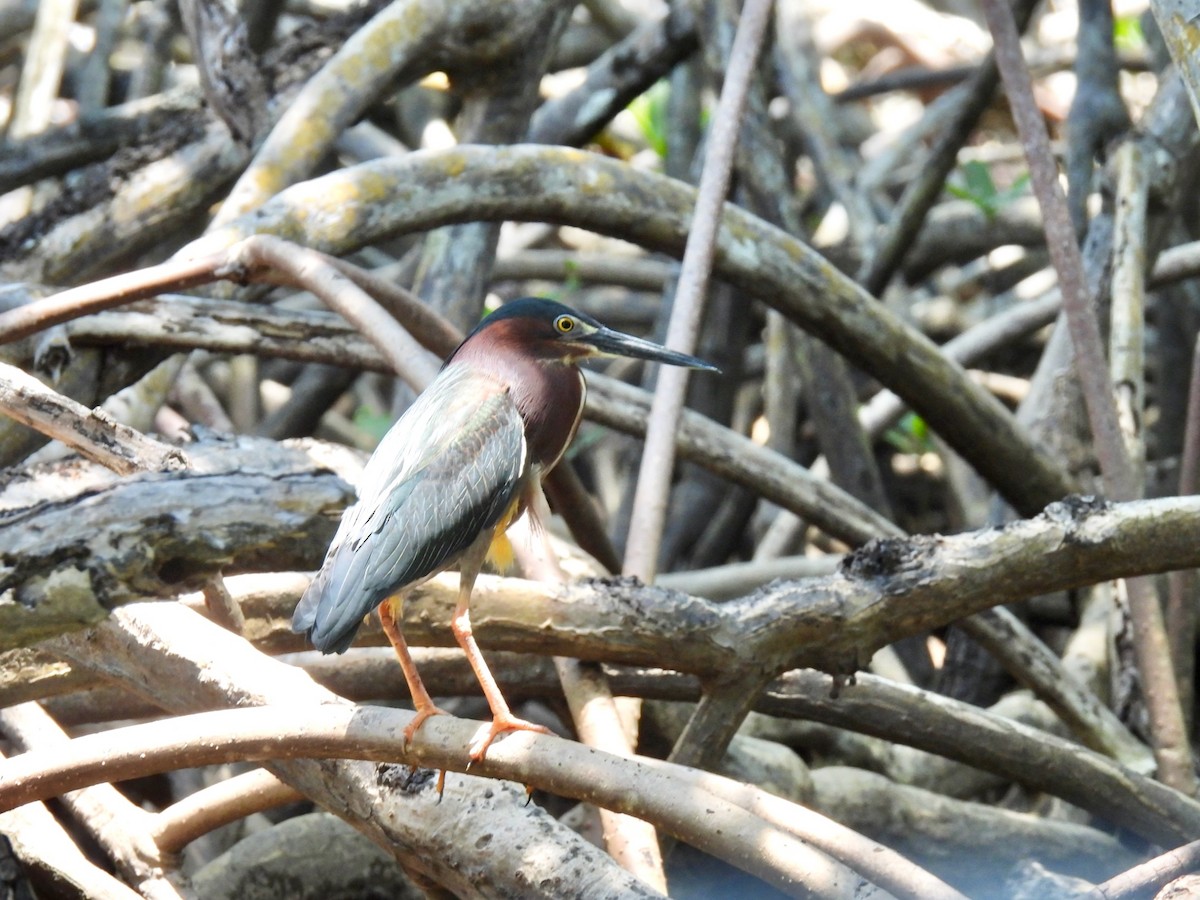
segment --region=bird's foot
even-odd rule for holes
[[[510,714],[506,716],[496,716],[490,724],[481,726],[471,743],[469,751],[470,759],[474,762],[479,762],[483,760],[489,747],[495,738],[506,732],[515,731],[527,731],[545,734],[554,734],[549,729],[541,725],[518,718]]]
[[[404,747],[407,751],[417,731],[426,720],[431,717],[437,715],[448,715],[450,714],[431,703],[429,705],[421,706],[416,710],[416,714],[412,721],[406,726],[403,732],[404,742]]]
[[[405,751],[408,749],[416,732],[427,719],[436,715],[450,715],[446,712],[430,702],[429,704],[418,708],[415,717],[404,730],[403,734]],[[440,802],[444,794],[446,770],[440,768],[435,788]]]

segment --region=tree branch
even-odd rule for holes
[[[821,816],[727,779],[651,760],[628,759],[554,737],[522,735],[497,743],[486,759],[472,764],[468,754],[469,740],[479,724],[440,715],[420,730],[407,751],[401,734],[414,712],[337,704],[309,708],[298,718],[295,705],[199,713],[77,738],[69,744],[15,757],[0,764],[0,810],[107,780],[125,780],[170,769],[248,760],[252,761],[347,758],[420,765],[516,781],[648,819],[675,836],[753,873],[793,896],[852,897],[857,877],[813,853],[801,841],[870,865],[872,872],[905,883],[922,896],[950,898],[961,896],[886,849],[848,831]],[[769,818],[762,818],[751,810],[765,805]],[[633,782],[640,788],[634,793],[624,787]]]
[[[271,232],[329,252],[345,252],[394,234],[460,221],[528,219],[570,224],[636,241],[652,249],[679,255],[688,231],[695,194],[689,186],[597,156],[566,149],[528,146],[464,147],[373,161],[291,187],[258,209],[253,216],[232,223],[189,247],[189,253],[201,254],[225,247],[254,232]],[[1010,414],[924,338],[902,323],[810,248],[741,210],[726,205],[718,240],[715,274],[781,312],[850,358],[899,394],[1015,505],[1028,514],[1070,492],[1070,484],[1057,462],[1033,447]],[[337,198],[349,191],[360,197],[362,214],[349,221]]]

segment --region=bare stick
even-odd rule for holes
[[[133,272],[110,277],[58,293],[52,297],[11,310],[0,314],[0,343],[8,343],[39,332],[51,326],[85,315],[169,291],[179,291],[214,281],[226,254],[220,253],[184,261],[173,261]]]
[[[381,353],[399,376],[415,389],[424,389],[437,373],[438,362],[363,290],[329,262],[328,255],[267,235],[259,235],[247,239],[231,250],[231,261],[236,260],[249,268],[249,273],[277,283],[283,281],[310,291],[353,324]]]
[[[736,151],[739,129],[772,8],[771,0],[747,0],[742,9],[716,111],[712,122],[690,230],[687,239],[665,343],[691,352],[696,348],[720,222],[720,212],[728,192]],[[647,432],[634,498],[623,572],[651,582],[656,576],[675,455],[676,437],[685,398],[689,373],[685,368],[661,368],[647,426]]]
[[[1029,72],[1024,60],[1010,9],[1002,0],[985,0],[984,8],[995,42],[995,53],[1016,123],[1026,150],[1032,185],[1043,214],[1048,248],[1058,276],[1076,361],[1076,372],[1082,387],[1108,494],[1117,500],[1132,499],[1135,493],[1133,473],[1121,435],[1099,328],[1084,279],[1082,259],[1058,178],[1058,172],[1042,115],[1034,99]]]
[[[0,363],[0,412],[57,440],[123,476],[139,471],[183,468],[187,464],[185,454],[177,448],[164,444],[112,419],[101,410],[92,410],[50,389],[22,370],[6,363]]]
[[[202,592],[207,610],[214,621],[235,634],[245,634],[245,619],[240,606],[232,596],[222,577],[214,576],[205,586]]]
[[[1193,644],[1197,625],[1197,613],[1193,595],[1196,583],[1194,569],[1169,572],[1166,617],[1171,644],[1171,651],[1182,698],[1189,700],[1193,694],[1192,683],[1195,667],[1195,653]],[[1184,442],[1180,463],[1179,495],[1196,494],[1200,488],[1200,364],[1200,338],[1198,338],[1193,353]],[[1190,711],[1192,704],[1185,701],[1183,708]]]
[[[818,814],[802,812],[781,799],[773,805],[788,815],[773,814],[771,823],[751,811],[763,797],[756,789],[726,785],[710,790],[705,782],[718,776],[698,776],[665,763],[618,757],[551,736],[520,733],[495,744],[483,761],[471,762],[466,749],[479,724],[441,715],[428,721],[405,751],[401,734],[414,713],[382,708],[330,705],[304,708],[303,717],[292,707],[261,707],[200,713],[78,738],[69,745],[0,762],[0,808],[4,809],[100,781],[126,778],[179,767],[214,764],[242,759],[352,758],[415,764],[506,778],[658,821],[670,833],[752,872],[794,896],[802,889],[827,897],[852,897],[859,878],[805,845],[799,838],[832,852],[841,852],[832,836],[843,831]],[[916,870],[899,856],[859,838],[877,856],[880,866],[902,865],[909,874]],[[922,881],[933,893],[922,896],[958,897],[956,893],[927,874]],[[624,789],[631,782],[640,785],[636,792]]]
[[[265,769],[255,769],[200,790],[178,801],[152,817],[150,827],[151,834],[162,854],[178,853],[189,843],[217,828],[258,812],[287,803],[303,800],[305,796]]]
[[[1104,357],[1099,328],[1087,290],[1081,255],[1064,197],[1044,121],[1033,96],[1032,85],[1011,11],[1003,0],[984,0],[984,10],[995,41],[995,54],[1026,153],[1033,187],[1043,214],[1049,252],[1057,272],[1079,380],[1108,496],[1119,501],[1133,499],[1139,494],[1134,470],[1120,431],[1117,408]],[[1197,785],[1161,611],[1152,583],[1134,580],[1128,585],[1137,661],[1145,683],[1145,692],[1161,779],[1191,795]]]
[[[49,810],[41,803],[26,805],[0,815],[0,833],[5,834],[12,843],[18,855],[29,863],[31,869],[43,874],[61,888],[74,890],[74,896],[86,896],[100,900],[142,900],[142,895],[132,889],[87,858],[80,850],[72,837]]]
[[[143,895],[154,900],[181,900],[180,889],[170,881],[170,865],[153,841],[148,827],[150,815],[133,803],[110,784],[95,783],[63,795],[64,805],[111,858],[125,879],[137,887]],[[68,736],[37,703],[25,703],[0,711],[0,727],[11,741],[29,756],[60,751],[71,743]]]
[[[1132,897],[1144,896],[1164,886],[1174,879],[1194,871],[1200,863],[1200,841],[1195,841],[1170,850],[1099,885],[1092,891],[1083,895],[1084,900],[1121,900]]]
[[[636,731],[629,735],[623,725],[615,699],[605,677],[598,666],[585,664],[574,658],[556,656],[554,662],[578,737],[585,745],[626,757],[634,755]],[[600,814],[605,848],[621,866],[663,893],[668,891],[662,856],[654,826],[642,820],[601,807]],[[567,580],[544,529],[527,519],[518,525],[530,539],[514,542],[514,549],[526,576],[548,584],[563,586]]]
[[[666,341],[667,345],[687,350],[694,349],[703,311],[703,303],[714,254],[717,231],[731,175],[738,127],[771,10],[771,0],[746,0],[731,54],[730,64],[714,118]],[[687,384],[687,369],[663,367],[651,410],[635,497],[624,571],[650,581],[656,572],[675,448],[675,436]]]

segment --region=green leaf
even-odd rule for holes
[[[361,404],[355,411],[353,417],[353,422],[355,426],[373,438],[377,442],[382,439],[392,424],[391,415]]]
[[[906,413],[897,425],[885,432],[884,440],[899,452],[917,455],[935,450],[927,424],[921,417],[914,413]]]
[[[1145,36],[1142,28],[1140,15],[1134,14],[1114,18],[1113,37],[1114,43],[1118,50],[1133,51],[1143,50],[1146,46]]]
[[[979,208],[988,219],[993,219],[1007,205],[1028,192],[1029,176],[1024,174],[1018,178],[1006,189],[998,190],[987,166],[976,160],[966,162],[960,167],[961,183],[947,182],[946,189],[952,196],[971,202]]]
[[[661,158],[665,158],[668,147],[667,107],[670,89],[667,80],[660,80],[645,92],[637,97],[629,104],[628,109],[634,118],[643,137],[650,148]]]
[[[997,190],[989,169],[983,162],[972,160],[965,163],[962,168],[967,190],[977,197],[983,199],[995,198]]]

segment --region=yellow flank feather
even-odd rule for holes
[[[486,561],[492,565],[498,572],[504,573],[510,570],[514,562],[514,552],[511,542],[506,535],[507,530],[519,516],[521,511],[520,499],[518,496],[511,504],[497,525],[487,552]]]
[[[512,567],[514,560],[514,552],[511,542],[503,531],[497,531],[493,537],[488,549],[487,560],[498,572],[505,573]]]

